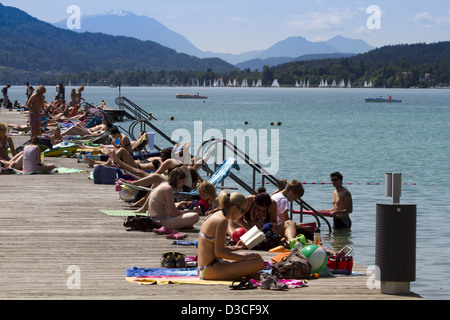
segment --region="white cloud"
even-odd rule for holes
[[[337,9],[331,8],[324,12],[316,12],[301,14],[291,14],[287,16],[289,20],[283,23],[286,28],[291,31],[318,31],[333,30],[337,28],[344,27],[346,22],[351,21],[358,14],[357,10],[343,9]]]
[[[422,27],[432,28],[433,27],[442,28],[446,28],[450,27],[450,11],[449,13],[448,11],[446,16],[441,16],[439,17],[431,15],[429,12],[426,11],[415,14],[412,19],[410,19],[413,23],[417,24]]]

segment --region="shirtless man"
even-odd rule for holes
[[[46,88],[44,86],[40,86],[27,102],[26,106],[29,108],[29,119],[31,132],[30,134],[30,138],[39,137],[40,133],[41,121],[41,113],[43,110],[45,99]]]
[[[333,172],[330,176],[332,182],[335,189],[333,192],[332,197],[333,209],[328,210],[333,218],[334,223],[333,227],[335,230],[342,229],[350,229],[352,223],[349,214],[352,213],[353,207],[351,192],[342,185],[343,180],[343,176],[338,172]]]

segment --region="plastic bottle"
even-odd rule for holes
[[[318,228],[317,227],[314,231],[314,245],[316,245],[320,246],[322,242],[321,240],[320,229]]]

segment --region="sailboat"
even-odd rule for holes
[[[262,87],[262,80],[260,79],[259,78],[256,84],[256,87]]]
[[[275,79],[272,84],[272,87],[280,87],[277,79]]]

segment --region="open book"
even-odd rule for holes
[[[259,244],[266,239],[264,234],[255,226],[249,230],[243,235],[242,235],[240,239],[242,240],[248,249],[251,249]]]

